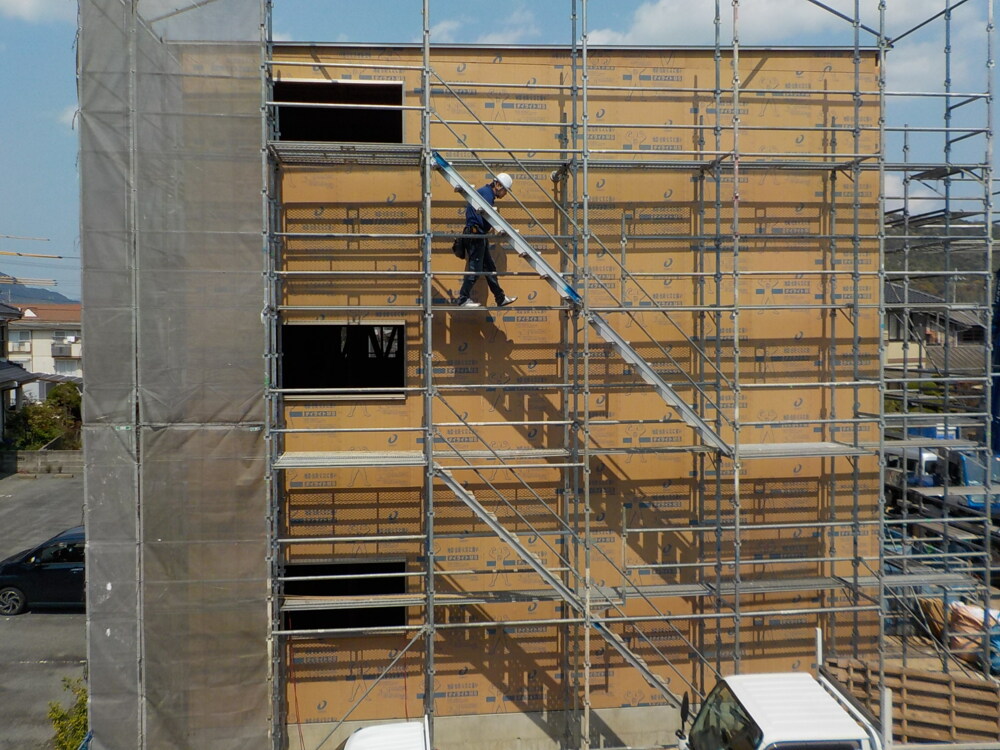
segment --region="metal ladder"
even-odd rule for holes
[[[449,470],[435,464],[434,473],[451,491],[528,565],[578,614],[584,614],[586,609],[584,602],[558,577],[546,568],[534,553],[523,546],[517,534],[509,530],[500,523],[496,515],[482,506],[474,494],[462,485]],[[653,672],[646,661],[630,649],[623,638],[610,630],[600,619],[590,618],[591,625],[619,654],[628,664],[637,669],[651,686],[661,692],[666,699],[676,706],[680,706],[680,700],[670,689],[666,680]],[[602,601],[595,603],[600,606]]]
[[[448,182],[458,191],[462,192],[471,205],[486,216],[494,228],[506,234],[516,253],[523,258],[552,286],[559,296],[578,308],[582,306],[583,299],[558,271],[549,264],[533,246],[529,243],[478,193],[476,189],[457,172],[452,165],[437,152],[431,152],[435,165]],[[675,410],[686,423],[697,431],[704,442],[729,457],[733,457],[733,450],[692,407],[683,401],[672,388],[653,368],[605,319],[595,312],[587,311],[586,320],[604,340],[611,344],[623,359],[635,368],[644,381],[651,385],[664,401]]]

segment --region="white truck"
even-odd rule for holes
[[[429,743],[429,735],[426,716],[421,720],[405,722],[395,722],[387,724],[368,726],[355,731],[342,746],[342,750],[430,750]]]
[[[772,673],[730,676],[720,680],[705,700],[693,721],[689,737],[682,732],[688,718],[689,706],[686,693],[681,708],[681,729],[677,733],[680,750],[884,750],[878,733],[869,721],[823,677],[817,679],[806,673]],[[423,721],[397,722],[358,729],[342,746],[343,750],[429,750],[426,717]]]
[[[686,693],[681,710],[681,728],[678,732],[680,750],[884,750],[879,734],[868,719],[822,676],[818,680],[807,673],[772,673],[729,676],[720,680],[702,704],[687,736],[683,733],[688,717],[688,702]]]

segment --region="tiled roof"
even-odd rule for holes
[[[32,373],[32,379],[40,381],[58,383],[64,383],[68,382],[78,385],[82,385],[82,376],[68,375],[45,373]]]
[[[15,320],[21,318],[22,314],[21,310],[14,306],[0,302],[0,319]]]
[[[81,322],[81,304],[76,302],[71,304],[18,304],[14,305],[23,313],[22,322],[28,322],[77,323]]]
[[[899,284],[887,281],[884,285],[884,304],[890,307],[888,314],[900,314],[899,306],[905,304],[912,307],[911,314],[937,315],[943,318],[946,314],[945,310],[937,306],[945,304],[945,299],[911,287],[907,289]],[[950,310],[948,315],[951,325],[961,328],[983,327],[983,323],[974,313],[967,310]],[[930,309],[922,309],[921,305],[929,305]]]
[[[981,344],[967,344],[965,345],[952,345],[947,348],[947,369],[945,365],[945,347],[941,345],[929,345],[925,347],[926,360],[929,366],[941,374],[970,374],[984,377],[988,372],[985,346]]]
[[[0,360],[0,388],[7,388],[33,381],[37,379],[35,375],[30,373],[19,365],[5,360]]]

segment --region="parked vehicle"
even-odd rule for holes
[[[85,569],[84,552],[84,526],[78,526],[67,530],[36,546],[0,561],[0,615],[18,615],[30,606],[82,606],[84,602]]]
[[[395,722],[365,727],[354,732],[341,746],[341,750],[430,750],[427,717],[426,719],[404,722]]]
[[[901,489],[905,487],[930,487],[938,483],[938,463],[941,457],[936,453],[925,448],[896,447],[890,443],[885,446],[885,483]]]
[[[824,677],[817,679],[806,673],[773,673],[728,676],[720,680],[705,700],[692,724],[689,737],[682,732],[688,717],[688,704],[686,694],[681,709],[682,729],[678,731],[680,750],[780,750],[784,748],[814,748],[818,750],[882,750],[881,740],[874,726]]]
[[[940,482],[939,469],[940,456],[931,450],[913,447],[899,447],[888,443],[884,449],[885,459],[885,482],[887,494],[895,501],[905,496],[906,488],[916,486],[933,486]]]
[[[946,461],[939,462],[937,470],[938,476],[937,485],[943,485],[946,475],[949,486],[956,488],[954,494],[959,504],[981,512],[987,507],[985,489],[987,482],[987,469],[982,455],[973,452],[959,451],[951,451]],[[990,455],[987,460],[990,468],[989,482],[991,489],[990,512],[996,515],[1000,510],[1000,456]],[[949,489],[949,498],[952,493]]]

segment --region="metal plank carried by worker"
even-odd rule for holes
[[[451,164],[437,152],[432,152],[432,158],[441,173],[456,190],[462,192],[470,204],[488,218],[491,225],[509,239],[516,253],[527,261],[555,290],[561,297],[577,307],[582,306],[583,299],[558,270],[552,267],[531,244],[526,241],[473,186],[458,173]],[[643,380],[650,384],[667,404],[674,408],[683,420],[700,434],[704,442],[731,457],[734,450],[691,407],[681,399],[673,389],[634,348],[617,333],[605,319],[595,312],[587,310],[586,320],[604,340],[608,341],[624,360],[634,367]]]
[[[495,208],[486,201],[471,184],[467,181],[437,151],[431,154],[438,168],[453,187],[464,194],[466,198],[473,207],[487,216],[492,226],[499,231],[507,235],[518,255],[526,259],[542,277],[547,280],[561,297],[577,305],[582,304],[582,298],[565,280],[559,272],[546,262],[539,252],[532,247],[508,222],[502,218]]]

